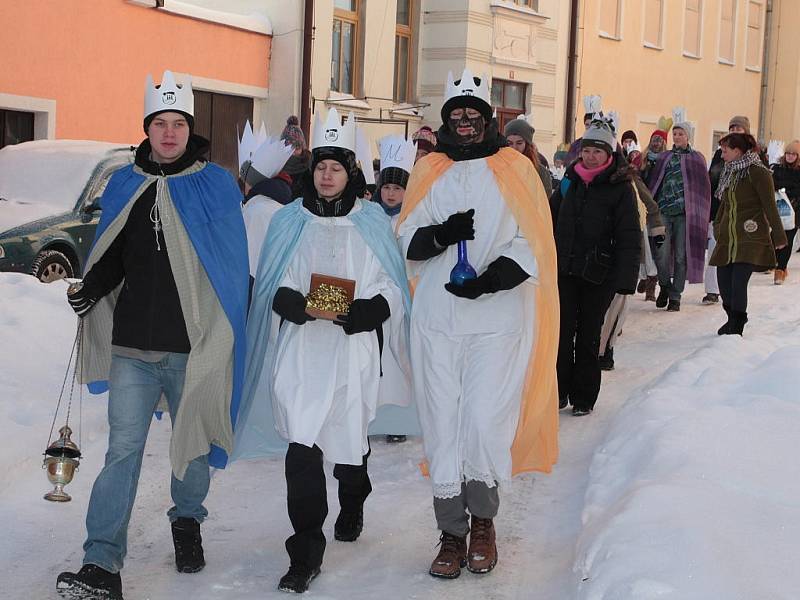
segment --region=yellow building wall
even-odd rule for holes
[[[795,0],[774,0],[773,5],[772,25],[769,33],[768,84],[765,108],[764,139],[774,139],[789,141],[800,137],[800,45],[797,38],[797,33],[800,29],[800,3]]]
[[[714,131],[726,131],[731,116],[741,114],[750,117],[753,134],[757,132],[761,77],[760,68],[745,67],[747,17],[747,1],[737,1],[735,51],[733,64],[724,64],[719,58],[721,0],[702,0],[701,52],[699,57],[686,56],[684,52],[684,29],[686,0],[664,0],[661,48],[646,47],[644,43],[645,10],[654,4],[647,0],[619,0],[620,12],[618,39],[611,39],[600,35],[601,21],[608,24],[608,15],[600,12],[616,5],[615,0],[583,0],[581,4],[577,93],[576,132],[583,132],[583,96],[593,94],[602,95],[604,111],[615,110],[620,114],[620,133],[631,128],[636,132],[642,147],[646,145],[660,115],[670,116],[673,106],[685,106],[689,120],[695,124],[694,146],[708,157],[713,153],[712,144]]]

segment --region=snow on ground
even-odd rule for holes
[[[321,576],[312,583],[309,599],[370,599],[380,597],[429,599],[472,598],[543,600],[705,599],[746,600],[798,598],[798,586],[792,572],[800,543],[800,478],[794,457],[800,413],[795,391],[800,385],[800,305],[792,272],[788,285],[773,287],[770,276],[755,274],[751,286],[751,319],[743,338],[719,337],[714,333],[723,320],[720,306],[699,306],[703,286],[689,286],[680,314],[657,311],[637,295],[616,352],[617,369],[606,375],[596,413],[583,419],[561,414],[561,458],[551,475],[524,475],[503,489],[498,527],[499,566],[487,577],[465,573],[456,581],[435,580],[426,574],[437,542],[428,483],[416,471],[422,448],[418,440],[390,446],[375,438],[370,466],[374,489],[365,507],[365,531],[354,545],[333,541],[332,528],[338,509],[334,479],[329,477],[328,547]],[[0,566],[4,575],[0,598],[56,598],[54,584],[58,571],[80,567],[86,508],[92,483],[102,464],[107,432],[104,397],[83,396],[83,458],[69,491],[75,500],[57,506],[40,498],[50,488],[40,462],[74,332],[75,320],[63,299],[64,282],[45,285],[24,275],[0,274],[0,333],[0,413],[4,455],[0,493]],[[239,463],[215,473],[203,531],[208,567],[196,576],[175,573],[166,511],[169,507],[168,421],[153,422],[131,526],[123,584],[127,600],[281,598],[275,587],[287,564],[283,543],[290,530],[285,508],[285,485],[281,459]]]

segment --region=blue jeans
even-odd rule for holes
[[[162,393],[165,395],[173,422],[177,412],[183,388],[188,354],[168,353],[161,361],[153,363],[114,355],[111,364],[108,401],[109,441],[104,465],[93,486],[86,519],[87,539],[83,546],[85,553],[83,564],[94,564],[110,572],[120,571],[127,551],[127,530],[136,494],[146,440],[153,415]],[[209,490],[210,478],[207,455],[197,458],[190,463],[182,481],[171,476],[171,494],[174,505],[167,513],[171,522],[182,516],[192,518],[201,523],[208,514],[203,504]]]
[[[666,229],[665,242],[657,252],[655,258],[658,274],[659,286],[663,289],[668,291],[670,300],[680,301],[685,286],[687,269],[686,240],[686,214],[679,215],[662,215],[662,220]]]

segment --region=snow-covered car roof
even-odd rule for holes
[[[41,140],[7,146],[0,150],[0,232],[37,219],[65,212],[73,208],[98,163],[109,156],[114,150],[130,148],[126,145],[93,141],[57,140]]]

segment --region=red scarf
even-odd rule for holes
[[[612,161],[612,157],[610,155],[608,159],[604,164],[594,168],[588,168],[583,165],[583,162],[576,163],[574,169],[587,186],[591,183],[596,176],[609,167]]]

